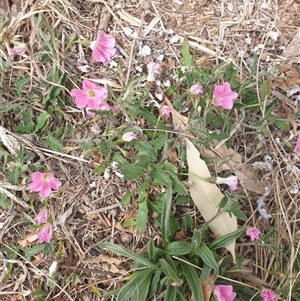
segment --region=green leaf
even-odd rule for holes
[[[288,131],[290,130],[290,126],[287,122],[282,119],[277,117],[277,116],[274,115],[272,119],[273,119],[272,122],[275,125],[280,129],[284,131]]]
[[[177,295],[177,288],[175,286],[169,285],[167,288],[164,299],[164,301],[177,301],[176,297]]]
[[[1,207],[5,209],[9,209],[11,206],[10,202],[8,200],[7,196],[1,193],[0,194],[0,207]]]
[[[262,102],[265,102],[268,97],[270,94],[271,89],[270,84],[270,80],[266,80],[266,82],[265,80],[261,87],[260,94],[260,98]]]
[[[138,231],[142,233],[145,231],[147,222],[148,220],[148,209],[147,200],[144,201],[138,204],[138,212],[136,220],[136,226]]]
[[[45,249],[46,244],[39,244],[41,245],[34,246],[30,248],[22,248],[23,252],[24,252],[25,256],[26,259],[31,260],[31,257],[38,253],[39,253]]]
[[[184,225],[184,229],[185,233],[188,229],[192,229],[193,227],[194,222],[193,219],[190,214],[185,214],[183,220]]]
[[[129,204],[131,199],[131,194],[130,192],[126,192],[126,193],[123,197],[121,202],[122,206],[122,208],[123,208]]]
[[[229,243],[237,239],[247,228],[248,227],[243,226],[241,227],[240,227],[235,231],[218,238],[213,242],[209,245],[209,249],[214,250],[225,246]]]
[[[193,299],[198,301],[202,301],[204,300],[203,298],[200,280],[195,269],[195,268],[184,262],[180,262],[180,265],[183,273],[192,292]]]
[[[156,149],[152,146],[150,142],[141,140],[137,143],[136,148],[138,151],[138,157],[144,156],[144,155],[150,158],[151,161],[155,161],[156,159],[157,153]]]
[[[183,57],[181,62],[182,66],[191,66],[192,60],[192,55],[190,53],[188,40],[187,36],[185,36],[183,41],[182,50],[181,52],[182,56]]]
[[[178,278],[177,273],[178,272],[171,267],[171,266],[165,259],[161,258],[160,260],[159,258],[159,262],[161,266],[161,271],[166,275],[174,282],[179,285],[181,285],[183,281],[181,280],[183,279]]]
[[[193,233],[193,235],[191,240],[191,244],[192,250],[190,251],[194,253],[197,252],[201,244],[202,240],[202,232],[197,229],[195,229]]]
[[[170,175],[171,181],[172,179],[172,185],[173,183],[172,188],[174,193],[179,193],[177,194],[185,195],[187,194],[187,190],[183,183],[177,178],[177,176]]]
[[[154,244],[153,240],[151,240],[148,245],[148,251],[149,257],[151,261],[152,262],[156,262],[157,258],[156,257],[156,248]]]
[[[30,125],[26,126],[22,125],[19,125],[14,127],[13,126],[13,130],[20,133],[29,133],[33,131],[34,129],[34,125]]]
[[[171,179],[169,177],[166,173],[164,169],[161,165],[157,164],[153,164],[151,167],[151,172],[150,174],[153,179],[153,184],[156,185],[162,185],[166,186],[171,183]]]
[[[199,248],[197,253],[204,263],[216,271],[216,276],[218,273],[218,265],[212,252],[206,245],[204,242],[201,242],[200,248]]]
[[[128,283],[120,289],[120,290],[117,297],[117,301],[124,301],[135,300],[142,301],[146,300],[146,299],[148,295],[150,284],[153,271],[152,269],[144,269],[146,270],[139,271],[133,274],[133,275]]]
[[[107,249],[111,251],[124,256],[142,265],[142,266],[155,269],[156,268],[154,264],[153,264],[147,259],[129,250],[122,246],[106,242],[102,243],[99,243],[98,245],[103,248]]]
[[[14,82],[14,84],[17,90],[18,95],[21,97],[23,93],[22,94],[23,90],[23,87],[29,82],[30,78],[30,76],[28,75],[24,75],[26,76],[21,76],[17,78]]]
[[[178,241],[174,241],[170,243],[169,243],[167,247],[167,250],[170,255],[180,256],[183,255],[189,254],[192,248],[192,247],[190,242]]]
[[[63,152],[63,146],[57,139],[50,135],[46,138],[46,139],[44,143],[53,150],[55,151],[62,152]]]
[[[227,210],[227,211],[230,215],[232,214],[234,215],[239,219],[246,221],[247,219],[246,215],[243,213],[238,204],[235,203],[231,205]]]
[[[159,271],[156,271],[152,279],[150,287],[149,293],[148,295],[150,299],[154,294],[156,294],[158,290],[158,286],[160,282],[162,272],[158,270]]]
[[[164,245],[167,246],[172,240],[172,236],[170,226],[170,220],[172,204],[172,189],[169,185],[166,191],[166,192],[163,196],[163,205],[161,217],[162,241],[163,240]]]
[[[129,164],[130,163],[120,165],[120,169],[124,176],[126,180],[139,180],[142,175],[146,172],[146,168],[140,165],[138,161],[137,163]]]
[[[49,118],[50,120],[51,115],[46,112],[42,112],[37,118],[36,126],[35,127],[35,131],[33,132],[37,132],[38,131],[48,124]]]
[[[165,144],[165,143],[168,138],[166,134],[162,134],[160,135],[159,136],[159,137],[152,140],[151,141],[151,142],[153,146],[156,150],[160,150]]]

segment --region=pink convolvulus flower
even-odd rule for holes
[[[263,288],[260,294],[260,295],[263,299],[265,301],[274,301],[277,296],[277,294],[273,291],[269,289]]]
[[[170,115],[172,111],[170,107],[166,105],[164,105],[161,110],[161,112],[162,116],[166,116],[166,117],[170,116]]]
[[[234,293],[233,291],[233,287],[230,285],[215,285],[214,288],[213,293],[217,301],[231,301],[235,299],[236,295],[235,291]]]
[[[202,87],[198,84],[193,85],[190,89],[190,93],[194,95],[198,95],[203,93]]]
[[[102,32],[98,34],[97,39],[96,41],[92,42],[91,48],[92,46],[92,50],[93,48],[92,55],[96,62],[102,62],[105,66],[115,54],[116,53],[115,42],[115,38],[111,35]]]
[[[42,209],[39,213],[35,218],[35,220],[36,220],[38,224],[45,224],[47,221],[48,217],[48,213],[47,209]]]
[[[250,236],[251,241],[255,241],[255,240],[259,239],[259,237],[261,233],[256,227],[251,227],[247,229],[246,232],[247,235]]]
[[[84,79],[82,85],[83,89],[74,89],[71,91],[71,95],[76,98],[75,99],[76,105],[78,108],[83,108],[87,106],[94,109],[94,108],[98,108],[100,103],[101,102],[107,97],[108,93],[107,89],[103,87],[97,85],[93,83],[88,80]]]
[[[216,179],[216,183],[219,184],[227,184],[232,191],[237,190],[238,181],[238,177],[236,176],[230,176],[226,178],[218,177]]]
[[[126,142],[129,142],[133,140],[137,139],[137,135],[133,132],[126,132],[128,133],[124,133],[122,136],[122,140]]]
[[[214,106],[220,106],[224,109],[232,109],[233,105],[233,101],[238,97],[238,94],[237,93],[232,91],[229,83],[227,82],[226,82],[222,85],[217,85],[214,90],[213,94],[213,98],[212,103]]]
[[[294,147],[294,152],[298,155],[300,155],[300,137],[299,137],[296,144],[295,149]]]
[[[39,192],[40,197],[47,197],[51,194],[51,189],[56,190],[63,184],[50,173],[35,172],[31,174],[32,183],[28,184],[28,189],[35,192]]]
[[[152,61],[147,64],[148,73],[147,80],[148,81],[150,82],[154,81],[154,75],[155,71],[159,69],[160,65],[159,64]]]
[[[25,52],[27,48],[26,49],[26,44],[22,43],[17,44],[19,45],[14,45],[14,47],[11,51],[11,55],[14,56],[18,55],[23,56],[24,56]]]
[[[45,242],[50,243],[52,236],[52,228],[51,224],[47,223],[46,223],[41,231],[37,234],[39,241],[39,243],[41,243]]]

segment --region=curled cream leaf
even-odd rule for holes
[[[237,220],[235,216],[230,216],[226,211],[218,215],[218,205],[224,196],[216,185],[200,179],[210,178],[211,175],[205,162],[201,159],[198,151],[192,143],[186,138],[187,157],[189,173],[189,179],[192,183],[190,187],[189,186],[191,196],[194,202],[213,233],[218,237],[234,232],[237,228]],[[226,248],[232,255],[234,263],[235,261],[235,240],[226,246]]]

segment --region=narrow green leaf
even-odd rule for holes
[[[136,221],[136,226],[138,231],[142,233],[145,231],[147,222],[148,220],[148,209],[147,200],[142,201],[144,202],[138,203],[138,211]]]
[[[191,252],[192,246],[190,242],[178,241],[174,241],[170,243],[169,243],[167,247],[167,250],[170,255],[178,256],[185,255]]]
[[[193,299],[198,301],[202,301],[204,300],[203,297],[200,280],[194,267],[191,266],[184,262],[180,262],[181,268],[189,286],[192,292]]]
[[[202,232],[200,230],[196,229],[195,229],[193,233],[192,240],[191,239],[192,250],[190,250],[194,253],[197,252],[201,244],[202,240]]]
[[[171,230],[170,227],[170,220],[172,204],[172,190],[170,186],[169,185],[163,197],[163,205],[161,217],[162,241],[163,240],[164,245],[167,246],[172,240]]]
[[[144,269],[146,270],[139,271],[135,273],[128,283],[124,286],[123,286],[119,292],[117,297],[117,301],[124,301],[135,300],[142,301],[146,300],[149,291],[150,283],[153,271],[152,269]]]
[[[270,80],[266,80],[266,82],[265,80],[261,87],[260,96],[261,101],[265,102],[267,98],[270,94],[271,89],[270,84]]]
[[[148,245],[148,251],[149,257],[151,261],[152,262],[156,262],[157,258],[156,253],[156,248],[154,244],[153,240],[151,240]]]
[[[240,227],[235,231],[218,238],[213,242],[209,245],[209,249],[214,250],[223,247],[229,243],[237,239],[247,228],[248,227],[243,226],[241,227]]]
[[[176,297],[177,295],[177,288],[175,286],[169,285],[167,288],[166,293],[164,299],[164,301],[177,301]]]
[[[111,251],[129,258],[145,267],[154,268],[156,268],[154,264],[153,264],[147,259],[129,250],[122,246],[106,242],[102,243],[99,243],[98,245],[103,248],[107,249]]]
[[[161,270],[164,274],[168,276],[172,281],[173,282],[177,283],[177,284],[181,285],[183,281],[177,276],[177,271],[173,269],[171,265],[164,259],[160,258],[162,259],[159,259],[159,263],[160,263],[162,269]]]
[[[191,66],[192,60],[192,55],[190,53],[188,40],[187,36],[185,36],[183,42],[182,49],[181,53],[183,57],[182,61],[182,65],[185,66]]]
[[[177,301],[187,301],[187,300],[183,294],[178,290],[180,289],[177,289]]]
[[[149,291],[149,298],[151,298],[156,292],[157,294],[158,288],[159,290],[158,285],[160,284],[161,274],[162,272],[158,270],[159,271],[156,271],[152,279]]]
[[[218,265],[212,252],[206,245],[204,242],[201,242],[200,248],[199,248],[197,253],[201,259],[202,259],[204,263],[216,271],[216,274],[218,274]]]

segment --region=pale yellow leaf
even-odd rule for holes
[[[225,235],[237,230],[237,221],[235,216],[230,217],[228,213],[224,212],[218,215],[218,205],[224,196],[219,189],[216,184],[209,183],[200,179],[212,177],[205,162],[200,158],[200,154],[190,140],[186,139],[187,157],[189,173],[189,179],[191,183],[190,188],[189,186],[191,196],[195,204],[204,218],[212,232],[218,237]],[[235,261],[235,241],[226,246],[226,248],[232,255],[234,263]]]

